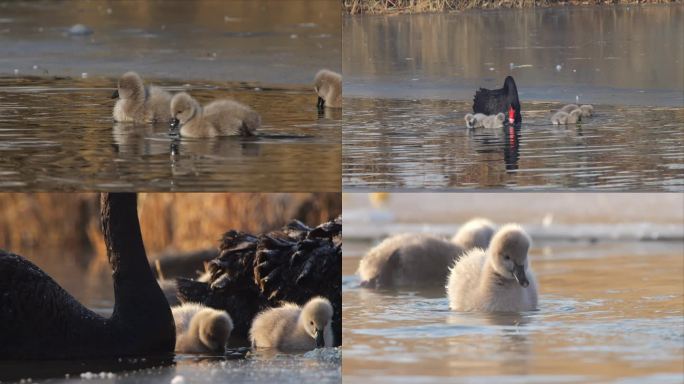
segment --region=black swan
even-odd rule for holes
[[[134,193],[116,194],[101,195],[101,222],[109,260],[113,273],[115,303],[112,317],[105,318],[86,308],[62,288],[48,275],[32,263],[20,256],[0,250],[0,360],[90,358],[101,358],[131,356],[159,356],[173,354],[175,342],[175,327],[170,308],[148,264],[137,215],[137,197]]]
[[[509,75],[505,80],[503,87],[499,89],[490,90],[482,88],[476,91],[473,104],[473,109],[474,113],[481,113],[487,115],[495,115],[499,113],[504,113],[508,118],[510,124],[517,124],[521,122],[521,107],[518,97],[517,88],[514,79]]]
[[[341,345],[341,303],[341,273],[342,222],[340,217],[312,229],[295,219],[282,229],[258,236],[236,231],[229,231],[224,234],[219,249],[219,256],[209,263],[210,278],[209,283],[182,278],[177,279],[179,299],[184,302],[198,302],[214,308],[226,310],[232,317],[234,324],[233,334],[246,339],[253,319],[261,310],[279,306],[283,301],[303,305],[313,297],[322,296],[330,301],[334,310],[332,328],[336,346]]]

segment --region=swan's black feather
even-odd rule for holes
[[[508,109],[512,106],[515,112],[515,123],[521,123],[521,109],[516,86],[514,79],[509,75],[505,80],[503,88],[491,90],[483,88],[480,88],[475,94],[473,102],[473,112],[488,115],[494,115],[503,112],[508,119]]]

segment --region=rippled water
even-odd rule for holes
[[[345,189],[364,188],[414,189],[465,188],[548,189],[592,189],[678,191],[684,190],[684,109],[667,107],[638,107],[595,105],[595,116],[581,125],[555,126],[550,123],[550,115],[563,104],[537,103],[523,103],[523,123],[521,129],[466,129],[462,116],[471,111],[471,102],[454,102],[438,100],[346,99],[344,116],[343,137],[343,184]]]
[[[116,80],[84,80],[32,78],[0,78],[0,187],[4,190],[145,190],[198,191],[222,190],[297,191],[337,191],[340,187],[341,139],[340,135],[341,113],[332,110],[320,116],[316,109],[316,97],[310,89],[302,87],[262,88],[246,84],[219,85],[205,82],[184,88],[177,81],[154,82],[175,91],[186,89],[202,103],[225,97],[233,98],[251,106],[262,115],[262,127],[257,138],[180,139],[169,135],[167,124],[137,126],[113,123],[111,113],[114,103],[110,98]]]
[[[94,0],[79,2],[0,2],[0,189],[9,190],[124,190],[207,191],[211,190],[256,191],[338,191],[340,187],[341,136],[339,112],[318,116],[312,83],[315,72],[324,67],[340,72],[341,18],[337,1],[275,0],[229,2],[212,0],[115,2]],[[111,119],[112,102],[109,98],[119,76],[130,69],[139,72],[145,80],[180,90],[184,84],[203,102],[230,96],[253,107],[262,115],[263,128],[258,139],[175,140],[168,136],[166,125],[137,127],[115,125]],[[88,34],[69,34],[71,26],[84,24]]]
[[[344,19],[343,62],[345,97],[343,125],[343,184],[346,189],[450,189],[463,188],[588,189],[684,191],[684,71],[684,24],[680,23],[683,8],[677,4],[661,6],[627,7],[563,7],[462,12],[445,14],[351,17]],[[472,97],[477,87],[500,88],[506,75],[514,75],[522,105],[524,126],[519,130],[465,130],[463,116],[472,110]],[[550,126],[550,111],[575,101],[594,104],[598,115],[580,126],[556,127]]]
[[[680,242],[598,242],[541,242],[530,252],[540,287],[540,309],[536,311],[512,315],[492,315],[449,311],[444,289],[375,291],[358,288],[359,280],[354,274],[361,256],[372,244],[358,243],[345,252],[343,263],[344,379],[350,382],[396,382],[407,383],[436,382],[450,383],[454,381],[512,383],[647,382],[680,383],[684,374],[684,288],[682,281],[684,270],[684,245]]]

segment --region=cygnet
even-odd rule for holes
[[[569,113],[574,110],[579,108],[580,107],[576,104],[567,104],[558,110],[567,113]]]
[[[326,69],[322,69],[315,74],[314,83],[314,89],[318,96],[318,101],[317,105],[320,110],[325,107],[334,108],[342,108],[342,78],[340,74]]]
[[[197,303],[186,303],[171,308],[176,327],[176,340],[175,351],[179,353],[223,353],[233,328],[233,323],[231,317],[227,312],[207,307]]]
[[[302,307],[292,303],[286,303],[280,307],[268,309],[258,314],[253,320],[249,335],[253,347],[260,348],[275,348],[279,350],[311,350],[316,348],[333,347],[333,335],[331,325],[333,313],[332,305],[326,298],[316,297],[310,300]]]
[[[203,107],[187,93],[182,92],[174,95],[171,101],[171,111],[173,118],[172,127],[177,129],[180,125],[180,135],[186,137],[201,138],[221,136],[253,136],[260,125],[261,119],[259,114],[247,106],[236,101],[230,100],[216,100]]]
[[[495,115],[485,115],[480,113],[472,114],[468,113],[464,118],[466,122],[466,126],[469,128],[478,128],[482,127],[487,128],[502,128],[505,120],[505,116],[502,112]]]
[[[113,110],[113,117],[116,122],[131,122],[136,123],[157,122],[162,121],[167,122],[171,119],[170,106],[171,94],[158,87],[154,86],[145,87],[142,78],[135,72],[127,72],[119,79],[117,89],[112,96],[112,98],[118,98]]]
[[[552,124],[557,125],[574,124],[581,121],[582,113],[580,109],[576,109],[568,113],[561,111],[556,112],[551,118]]]
[[[477,248],[486,249],[489,245],[491,239],[495,231],[495,225],[489,220],[482,218],[476,218],[470,220],[460,227],[456,234],[452,237],[451,241],[459,246],[464,250],[467,251],[473,248]]]
[[[592,117],[593,115],[594,109],[592,105],[582,105],[578,108],[580,109],[582,113],[582,117]]]
[[[508,224],[499,229],[494,236],[487,250],[475,248],[464,255],[451,270],[446,288],[451,310],[463,311],[508,312],[515,312],[533,310],[537,308],[537,284],[528,259],[528,253],[531,243],[531,239],[521,227],[515,224]]]
[[[361,279],[361,286],[368,288],[380,288],[422,285],[441,285],[445,282],[449,267],[464,251],[461,247],[449,241],[435,236],[424,234],[401,234],[387,238],[368,252],[362,259],[359,265],[358,273]]]

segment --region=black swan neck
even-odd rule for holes
[[[103,193],[101,197],[101,223],[109,260],[113,273],[115,301],[112,322],[123,328],[128,336],[143,335],[149,341],[157,339],[160,344],[168,343],[170,338],[172,351],[175,341],[175,332],[171,312],[167,301],[158,285],[147,260],[137,213],[137,197],[135,193]]]
[[[137,214],[137,195],[132,193],[107,193],[101,195],[101,223],[110,264],[112,268],[115,281],[123,277],[140,279],[144,280],[148,277],[153,280],[153,276],[148,266]]]

